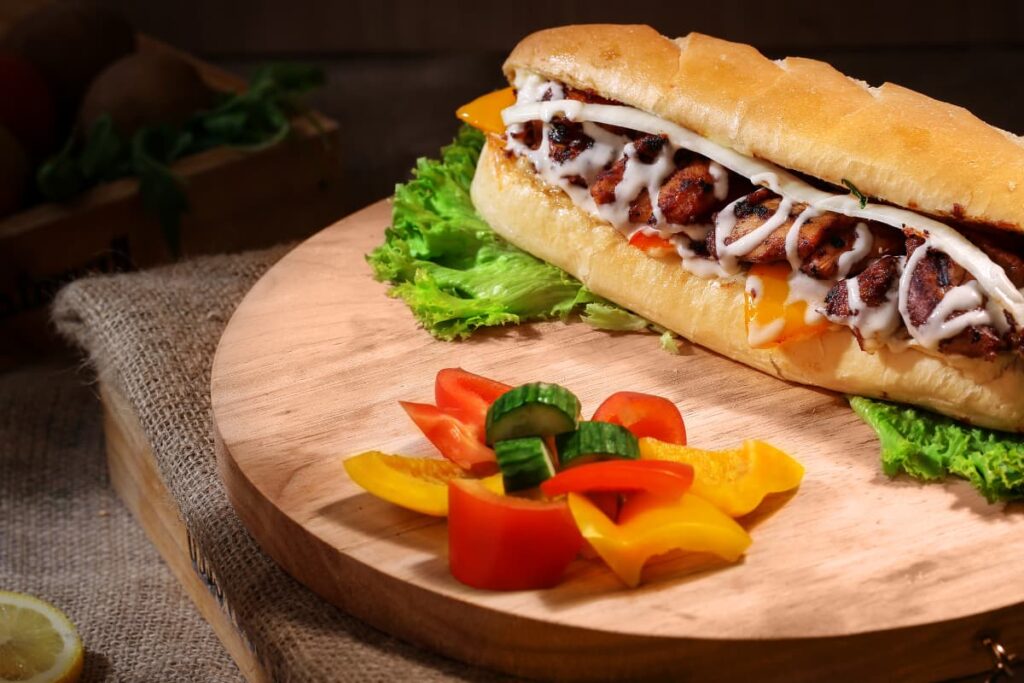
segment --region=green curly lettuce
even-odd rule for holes
[[[1024,498],[1024,438],[1013,434],[969,426],[920,409],[859,397],[850,397],[849,402],[854,411],[875,430],[880,440],[883,469],[890,478],[902,472],[921,480],[936,480],[951,475],[965,478],[991,502],[1004,501]]]
[[[391,295],[403,299],[426,330],[443,341],[469,337],[477,328],[556,318],[565,319],[573,313],[582,313],[585,321],[599,328],[626,331],[646,330],[648,322],[592,294],[581,283],[563,271],[536,258],[503,240],[477,215],[470,197],[470,187],[484,139],[479,131],[463,125],[452,144],[442,149],[440,160],[419,159],[410,182],[398,185],[394,196],[392,224],[385,233],[385,241],[366,257],[378,280],[392,283]]]

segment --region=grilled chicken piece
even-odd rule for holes
[[[596,204],[600,205],[614,203],[615,201],[615,189],[623,177],[628,160],[624,156],[609,167],[599,173],[594,180],[590,187],[590,192]]]
[[[760,188],[735,205],[736,225],[725,241],[728,246],[761,226],[775,214],[781,202],[781,198],[765,188]],[[798,241],[798,253],[801,259],[807,258],[829,237],[856,224],[854,219],[839,214],[828,212],[810,219],[801,226]],[[750,252],[738,258],[743,263],[773,263],[787,260],[785,245],[786,234],[794,221],[805,208],[803,204],[794,204],[785,222]],[[717,258],[715,243],[715,229],[708,233],[708,251]]]
[[[652,207],[648,190],[645,188],[641,192],[630,204],[628,217],[630,222],[634,224],[642,224],[655,225],[657,221],[653,213]]]
[[[924,324],[938,303],[949,290],[974,279],[969,273],[944,253],[930,249],[920,261],[911,276],[907,297],[907,307],[911,323],[916,326]],[[1009,339],[1001,337],[992,326],[970,326],[959,334],[940,343],[939,348],[942,352],[992,360],[998,353],[1008,350],[1011,346]],[[923,245],[924,239],[909,231],[905,242],[908,256]]]
[[[839,257],[852,248],[856,238],[856,225],[847,225],[836,231],[817,246],[814,250],[803,262],[800,270],[813,278],[826,280],[834,278],[838,274]]]
[[[552,120],[548,135],[549,145],[549,156],[557,163],[563,163],[575,159],[579,154],[593,146],[594,140],[583,132],[583,125],[560,117]]]
[[[1009,341],[1001,336],[992,326],[971,326],[956,336],[942,341],[939,347],[942,352],[950,354],[958,354],[975,358],[983,358],[990,361],[995,359],[999,353],[1009,350],[1010,346]]]
[[[955,287],[963,284],[973,278],[963,268],[944,253],[929,249],[928,253],[920,260],[915,270],[911,275],[907,296],[907,308],[911,323],[915,326],[923,325],[946,292]],[[910,232],[905,240],[908,257],[924,243],[923,238]]]
[[[635,139],[633,143],[636,157],[643,163],[648,164],[654,163],[665,146],[669,142],[667,136],[659,135],[645,135]]]
[[[832,235],[818,246],[803,262],[801,271],[814,278],[828,280],[837,276],[839,257],[853,248],[856,238],[856,224],[846,227]],[[903,254],[904,248],[904,239],[901,231],[882,224],[870,223],[868,227],[872,235],[871,251],[858,263],[854,264],[847,273],[857,273],[869,263],[882,256]]]
[[[873,261],[854,279],[861,298],[867,306],[876,307],[885,303],[888,293],[896,283],[898,274],[897,260],[895,256],[884,256]],[[851,316],[855,313],[849,309],[847,280],[842,280],[834,285],[825,298],[827,317],[837,320]]]
[[[542,141],[543,129],[543,125],[541,121],[537,120],[535,121],[529,121],[523,124],[520,132],[516,133],[511,133],[512,137],[532,150],[538,149]]]
[[[658,205],[667,221],[672,224],[685,225],[697,222],[702,218],[709,216],[719,202],[714,195],[714,179],[710,172],[710,163],[707,159],[693,158],[688,160],[684,158],[682,163],[661,187],[658,198]]]

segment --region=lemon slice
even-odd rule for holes
[[[82,644],[73,625],[66,616],[51,604],[24,594],[0,591],[0,683],[72,683],[78,680],[83,666]]]

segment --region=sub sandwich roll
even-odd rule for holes
[[[516,94],[516,103],[503,111],[504,133],[489,135],[472,184],[473,204],[490,225],[510,242],[574,275],[593,291],[701,345],[780,378],[844,392],[915,404],[985,427],[1024,432],[1024,334],[1024,264],[1019,233],[1024,232],[1024,196],[1024,148],[1018,138],[986,125],[965,111],[889,84],[874,90],[812,60],[769,61],[752,48],[695,34],[673,42],[645,26],[578,26],[544,31],[524,39],[504,64]]]

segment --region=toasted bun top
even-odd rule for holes
[[[866,194],[922,213],[985,224],[1007,231],[1024,233],[1024,140],[987,124],[964,109],[889,83],[876,88],[848,77],[824,62],[800,58],[771,61],[752,47],[695,33],[672,40],[643,25],[578,25],[538,31],[518,43],[503,67],[510,82],[520,69],[606,96],[676,123],[735,150],[840,185],[845,178]]]

